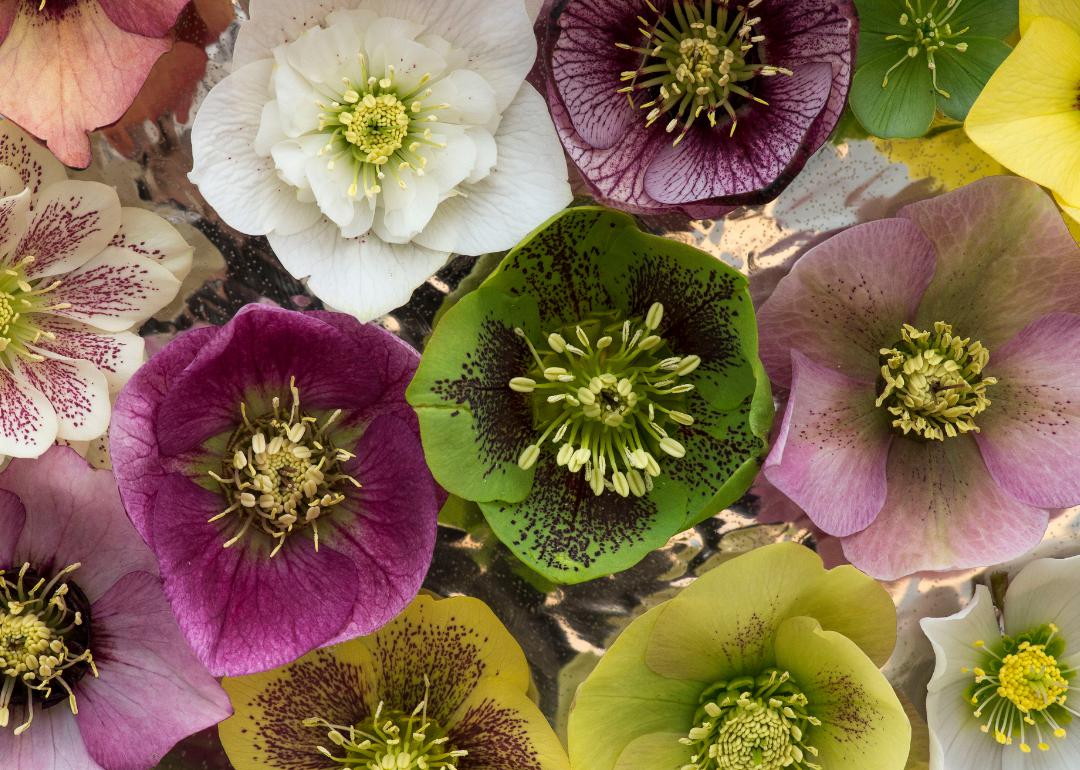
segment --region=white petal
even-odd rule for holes
[[[441,121],[473,126],[485,126],[498,116],[494,89],[482,76],[471,70],[460,69],[453,71],[431,85],[431,97],[424,98],[427,105],[442,104],[449,105],[448,109],[441,110],[437,113]]]
[[[126,331],[139,325],[174,299],[180,286],[180,281],[159,263],[115,249],[109,249],[77,270],[63,277],[61,285],[50,296],[58,303],[66,303],[70,306],[55,311],[56,315],[86,323],[98,329],[109,332]]]
[[[354,220],[341,228],[341,234],[343,238],[354,238],[365,234],[372,228],[376,207],[373,200],[362,195],[356,199]]]
[[[19,374],[30,386],[44,394],[51,404],[57,418],[57,439],[74,441],[88,441],[104,435],[108,428],[111,410],[108,384],[104,375],[90,361],[48,358],[40,362],[30,362],[20,359],[17,365]]]
[[[16,250],[17,259],[30,254],[36,259],[25,271],[30,278],[58,275],[79,267],[98,254],[109,244],[119,229],[122,217],[120,201],[114,188],[97,182],[63,181],[51,185],[43,191],[38,200],[25,235]]]
[[[254,148],[257,154],[264,157],[270,155],[274,145],[286,138],[280,117],[281,111],[277,100],[273,100],[264,105],[255,142]]]
[[[927,712],[930,731],[930,770],[1002,770],[1004,752],[1022,753],[1016,746],[1006,748],[998,745],[992,736],[981,732],[980,723],[973,715],[971,708],[967,705],[964,692],[968,683],[956,682],[942,689],[927,694]]]
[[[341,238],[339,228],[324,218],[319,224],[305,232],[290,236],[271,235],[268,240],[284,266],[297,278],[307,278],[310,289],[329,306],[351,314],[364,321],[376,318],[408,302],[413,291],[444,264],[448,256],[446,252],[435,252],[412,244],[398,245],[385,243],[372,234],[352,239]]]
[[[1035,748],[1035,739],[1029,737],[1029,742],[1033,749],[1029,755],[1021,752],[1014,746],[1004,752],[1002,766],[1003,770],[1075,770],[1080,767],[1080,737],[1074,723],[1064,739],[1056,739],[1043,735],[1049,747],[1048,751],[1041,751]]]
[[[1062,638],[1066,641],[1066,651],[1070,654],[1080,652],[1080,592],[1076,591],[1080,583],[1080,556],[1062,559],[1038,559],[1027,564],[1011,582],[1006,595],[1004,617],[1006,633],[1017,635],[1048,623],[1054,623],[1059,627]]]
[[[333,10],[358,6],[358,0],[304,0],[301,6],[296,0],[250,0],[250,20],[241,24],[233,54],[233,68],[243,67],[255,61],[270,58],[274,48],[296,39],[308,28],[320,25]]]
[[[29,189],[16,169],[6,165],[0,165],[0,197],[7,197],[19,194],[25,190]]]
[[[443,75],[447,69],[447,62],[438,50],[430,48],[415,40],[416,32],[423,28],[409,22],[398,19],[383,17],[369,28],[366,37],[366,49],[370,55],[371,71],[377,76],[389,76],[391,66],[394,71],[394,79],[400,93],[410,93],[421,87],[425,78],[434,79]]]
[[[29,188],[22,188],[21,192],[0,198],[0,264],[7,264],[13,261],[17,261],[20,255],[14,253],[15,248],[22,238],[27,228],[29,222],[30,202],[30,193]],[[14,176],[14,180],[9,179],[5,181],[14,181],[21,185],[21,180],[9,167],[0,167],[0,172],[5,172]]]
[[[67,179],[66,169],[55,156],[14,123],[7,120],[0,120],[0,165],[9,166],[18,172],[23,181],[23,187],[29,187],[34,200],[48,186]]]
[[[189,275],[192,266],[194,250],[168,221],[148,210],[132,207],[124,207],[122,211],[121,225],[109,246],[128,253],[151,259],[166,268],[181,282]]]
[[[466,181],[470,183],[476,183],[488,176],[497,164],[498,156],[498,149],[494,135],[484,127],[474,127],[467,130],[467,134],[473,141],[477,151],[477,157],[472,171]]]
[[[468,178],[475,171],[478,161],[478,149],[473,138],[477,133],[482,133],[484,129],[463,130],[460,126],[442,125],[437,127],[433,139],[446,145],[442,149],[432,148],[420,151],[426,154],[429,162],[424,168],[425,176],[435,182],[442,198]]]
[[[196,116],[192,130],[194,168],[189,176],[209,203],[227,224],[245,234],[260,235],[270,231],[297,232],[311,225],[319,216],[317,208],[297,200],[296,191],[279,177],[272,158],[259,156],[255,151],[254,144],[265,103],[271,99],[268,89],[273,62],[264,60],[240,69],[216,85],[203,102]]]
[[[100,332],[85,324],[54,316],[47,316],[37,322],[39,328],[56,336],[53,340],[42,339],[36,347],[65,358],[87,360],[104,374],[112,393],[118,392],[145,360],[145,340],[133,332],[124,332],[108,334]]]
[[[334,161],[327,156],[311,158],[307,161],[305,168],[306,176],[311,189],[315,195],[320,210],[340,227],[347,226],[355,217],[354,199],[349,196],[349,190],[353,183],[356,166],[350,157],[339,157]],[[334,168],[328,168],[332,162]]]
[[[273,73],[272,90],[278,104],[280,125],[284,135],[293,138],[298,138],[319,128],[322,110],[318,102],[323,98],[303,75],[287,63],[279,63]]]
[[[563,148],[556,134],[543,99],[530,85],[524,85],[518,97],[505,113],[495,138],[498,150],[496,168],[479,183],[462,185],[464,195],[443,201],[429,224],[415,240],[428,248],[460,254],[476,255],[510,249],[529,233],[572,201]]]
[[[374,232],[380,238],[393,244],[405,244],[413,240],[430,221],[439,205],[440,189],[436,181],[428,176],[417,176],[409,172],[400,174],[406,186],[402,188],[392,177],[384,180],[373,225]]]
[[[22,379],[0,366],[0,455],[21,458],[36,458],[45,452],[56,440],[58,427],[56,414],[45,395],[31,387]]]
[[[967,606],[956,614],[943,618],[923,618],[920,622],[921,628],[932,644],[936,657],[935,671],[928,686],[929,691],[939,690],[961,681],[970,684],[973,680],[971,673],[964,673],[962,669],[985,665],[986,653],[973,646],[979,640],[990,646],[1002,636],[997,620],[989,591],[985,586],[979,585]]]

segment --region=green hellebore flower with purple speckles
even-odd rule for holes
[[[496,535],[525,563],[556,583],[576,583],[629,568],[669,539],[730,505],[747,490],[758,468],[773,415],[771,390],[758,358],[756,322],[744,275],[689,245],[642,233],[627,214],[586,206],[561,213],[522,242],[477,289],[455,304],[438,323],[406,397],[418,413],[427,460],[438,482],[454,495],[478,503]]]

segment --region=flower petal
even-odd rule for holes
[[[884,138],[911,138],[923,136],[930,128],[937,110],[931,72],[923,58],[907,58],[907,48],[900,46],[886,51],[872,60],[860,65],[853,78],[851,96],[852,111],[865,129],[872,134]],[[898,68],[889,72],[899,59],[902,63]]]
[[[1012,52],[1012,47],[998,38],[969,36],[964,37],[969,48],[963,53],[946,48],[936,53],[935,60],[939,84],[950,96],[937,95],[938,106],[947,117],[962,122],[966,119],[971,107],[992,75]],[[953,19],[954,28],[964,22]],[[1010,25],[1008,36],[1015,25]],[[1016,8],[1010,3],[1010,8]]]
[[[793,379],[784,421],[763,469],[769,481],[804,510],[814,523],[828,534],[846,536],[866,528],[876,517],[886,499],[886,467],[893,438],[887,412],[877,405],[873,385],[853,379],[831,368],[819,365],[796,350],[792,350]]]
[[[925,293],[913,325],[929,330],[937,320],[950,323],[958,334],[983,342],[993,357],[996,350],[1033,321],[1051,312],[1080,312],[1080,246],[1073,240],[1051,198],[1030,182],[1012,177],[989,177],[939,197],[912,204],[901,210],[900,216],[914,221],[934,245],[937,256],[936,273]]]
[[[0,456],[33,458],[42,455],[56,439],[58,428],[57,417],[47,398],[22,378],[0,367]]]
[[[152,767],[182,739],[211,726],[232,714],[227,695],[188,649],[162,592],[160,578],[146,572],[131,572],[120,579],[106,594],[92,603],[93,636],[92,651],[101,677],[86,677],[78,683],[78,725],[89,753],[104,767]]]
[[[95,182],[64,181],[48,186],[37,199],[29,227],[16,251],[17,256],[32,255],[36,259],[26,270],[26,275],[32,279],[63,274],[82,266],[98,254],[110,243],[121,224],[121,207],[115,188]]]
[[[43,190],[53,184],[68,179],[66,170],[53,154],[10,120],[0,120],[0,165],[7,166],[13,169],[20,175],[25,187],[30,189],[32,201],[36,200]]]
[[[14,550],[25,523],[25,508],[16,495],[5,490],[0,490],[0,563],[7,565],[14,565]]]
[[[35,713],[32,729],[17,737],[13,735],[13,730],[9,728],[0,731],[0,756],[5,757],[5,770],[103,770],[99,764],[90,756],[80,734],[75,717],[68,708],[62,706]]]
[[[20,255],[11,253],[21,240],[28,226],[31,198],[29,189],[23,189],[15,193],[10,193],[10,186],[5,185],[5,197],[0,198],[0,264],[8,264],[18,261]],[[13,182],[22,180],[12,171],[10,175],[4,174],[5,178]],[[7,166],[0,166],[0,171],[5,172],[11,171]]]
[[[1072,357],[1061,353],[1080,347],[1080,314],[1050,314],[1032,323],[993,355],[987,373],[996,376],[1000,382],[990,388],[991,404],[978,421],[981,431],[975,437],[991,476],[1002,488],[1021,501],[1041,508],[1067,508],[1080,502],[1080,460],[1075,451],[1080,435],[1080,387]]]
[[[32,362],[20,360],[16,362],[16,376],[41,393],[49,400],[57,419],[57,438],[69,441],[89,441],[103,436],[107,431],[111,414],[108,381],[96,365],[88,361],[47,357],[44,361]]]
[[[89,361],[105,375],[111,393],[116,393],[131,377],[144,362],[145,340],[133,332],[109,334],[102,333],[82,323],[53,316],[46,316],[36,323],[40,329],[55,335],[54,339],[41,339],[35,347],[61,357]]]
[[[164,37],[169,33],[188,0],[163,0],[150,4],[145,3],[140,0],[98,0],[105,12],[115,25],[126,31],[148,37]]]
[[[192,267],[194,250],[170,223],[158,215],[144,209],[131,207],[123,207],[120,227],[109,244],[110,249],[119,249],[129,254],[133,254],[155,261],[168,270],[181,282],[186,278]]]
[[[255,0],[251,4],[248,21],[241,23],[233,55],[233,66],[235,71],[253,62],[272,58],[274,48],[297,39],[306,29],[321,24],[330,12],[353,4],[344,0],[310,0],[301,10],[290,0]]]
[[[1022,34],[1026,34],[1031,23],[1036,17],[1048,17],[1055,18],[1066,23],[1075,29],[1080,30],[1080,9],[1070,0],[1020,0],[1020,30]]]
[[[236,70],[216,86],[202,103],[192,128],[193,169],[189,176],[209,203],[227,224],[245,234],[264,235],[273,232],[285,234],[298,233],[313,225],[320,217],[317,205],[299,202],[296,189],[279,177],[272,157],[257,154],[254,144],[265,104],[271,100],[269,85],[274,64],[272,60],[262,60]]]
[[[1004,492],[991,478],[973,439],[965,435],[940,442],[919,442],[908,439],[894,440],[888,463],[888,497],[877,518],[868,528],[843,540],[844,553],[851,563],[881,580],[891,580],[922,571],[943,571],[995,564],[1015,557],[1035,546],[1042,538],[1048,519],[1048,511],[1023,504]]]
[[[915,316],[920,298],[934,275],[935,259],[932,245],[912,223],[893,218],[855,226],[834,236],[802,256],[761,307],[758,316],[762,344],[761,359],[774,384],[784,388],[791,387],[791,350],[797,350],[820,365],[826,366],[858,380],[878,379],[880,348],[890,346],[899,338],[901,326]]]
[[[1062,559],[1038,559],[1030,562],[1010,581],[1004,605],[1004,625],[1006,633],[1016,636],[1049,623],[1054,623],[1060,628],[1060,636],[1066,641],[1066,655],[1072,658],[1080,654],[1080,595],[1063,587],[1074,585],[1076,580],[1080,579],[1080,556]]]

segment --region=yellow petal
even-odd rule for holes
[[[883,154],[892,162],[905,164],[912,180],[932,179],[946,190],[953,190],[984,177],[1006,174],[1006,169],[972,142],[960,126],[932,132],[927,136],[917,139],[872,140]]]
[[[993,76],[972,108],[965,125],[968,135],[979,147],[1012,171],[1049,188],[1068,200],[1080,201],[1080,33],[1064,23],[1050,18],[1041,17],[1034,20],[1015,50]]]
[[[1033,20],[1037,17],[1048,17],[1055,18],[1068,24],[1080,33],[1080,4],[1075,0],[1020,0],[1020,30],[1022,34],[1026,33]]]

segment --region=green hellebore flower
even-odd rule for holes
[[[497,537],[529,566],[554,582],[575,583],[626,569],[672,537],[723,509],[744,494],[757,472],[773,414],[771,391],[758,358],[756,323],[745,277],[712,257],[685,244],[641,233],[627,214],[587,206],[560,213],[514,249],[483,284],[452,307],[437,325],[406,397],[418,413],[427,461],[438,482],[454,495],[478,503]]]
[[[749,552],[711,570],[674,597],[630,623],[579,689],[569,717],[570,767],[586,770],[903,770],[909,754],[911,727],[900,701],[880,669],[895,644],[896,612],[885,589],[849,565],[826,571],[816,553],[795,543],[779,543]]]
[[[849,104],[866,131],[881,138],[915,138],[926,134],[939,110],[952,120],[963,121],[984,86],[1012,49],[1004,42],[1018,27],[1018,8],[1016,0],[855,0],[860,20],[858,55]]]

